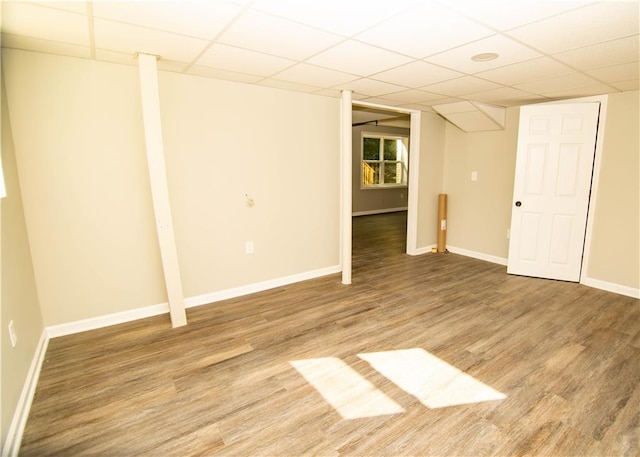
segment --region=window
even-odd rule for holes
[[[362,133],[362,177],[361,188],[397,187],[406,187],[407,183],[408,148],[408,137],[396,136],[386,136],[367,133]]]

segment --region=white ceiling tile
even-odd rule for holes
[[[569,98],[584,97],[592,95],[605,94],[614,92],[611,86],[603,83],[598,83],[588,86],[574,87],[556,91],[551,91],[544,94],[546,96],[550,98],[560,99],[561,98]]]
[[[89,46],[89,33],[88,18],[84,15],[21,2],[2,2],[2,31],[9,34],[18,35],[85,46]]]
[[[357,76],[320,67],[304,63],[301,63],[274,75],[273,79],[288,81],[301,84],[306,84],[316,86],[319,88],[324,88],[336,86],[349,82],[357,78]]]
[[[573,73],[567,75],[552,77],[515,85],[515,88],[531,93],[543,95],[555,94],[559,92],[567,92],[576,88],[582,88],[597,85],[599,82],[581,73]]]
[[[560,53],[554,54],[553,57],[574,67],[581,70],[587,70],[629,62],[638,61],[640,54],[640,35],[635,35],[618,39]]]
[[[359,94],[354,92],[352,95],[352,99],[355,100],[363,100],[367,98],[369,98],[371,97],[363,94]]]
[[[476,76],[502,84],[507,85],[515,84],[542,78],[565,74],[573,72],[574,70],[548,57],[539,58],[517,63],[502,67],[482,72],[476,74]]]
[[[166,59],[160,59],[157,63],[158,70],[176,72],[183,72],[190,66],[183,62],[179,62]]]
[[[137,61],[136,56],[132,53],[126,53],[108,50],[100,49],[95,49],[95,56],[96,60],[121,64],[132,65],[137,65]]]
[[[326,0],[313,2],[296,0],[257,0],[253,7],[259,10],[334,33],[346,36],[351,36],[368,28],[410,6],[415,0],[398,0],[391,2],[387,0],[352,0],[346,1]]]
[[[484,114],[477,110],[473,112],[468,112],[449,114],[445,118],[461,129],[467,132],[489,131],[494,130],[499,130],[504,129]]]
[[[255,11],[248,11],[232,24],[219,38],[220,43],[262,52],[278,56],[299,60],[305,59],[343,40],[342,37],[263,13]]]
[[[627,81],[623,81],[612,83],[610,85],[621,91],[627,91],[638,90],[640,87],[640,82],[638,78]]]
[[[170,33],[139,26],[130,25],[114,21],[96,18],[94,21],[95,41],[96,48],[104,49],[127,53],[141,52],[158,55],[169,60],[190,62],[204,49],[208,42],[200,39]]]
[[[372,46],[351,40],[348,40],[318,54],[307,60],[307,62],[313,64],[329,68],[362,76],[367,76],[410,62],[412,59],[408,57]]]
[[[394,84],[401,85],[410,88],[416,88],[438,82],[463,76],[461,73],[424,62],[420,61],[416,61],[397,68],[376,74],[371,78]]]
[[[611,83],[621,81],[626,81],[639,78],[640,72],[640,64],[636,62],[611,66],[597,69],[586,72],[591,76],[606,83]]]
[[[234,72],[212,68],[193,65],[185,72],[189,74],[211,78],[238,82],[254,84],[263,79],[262,77],[258,76]]]
[[[422,2],[418,6],[387,20],[356,36],[356,39],[381,47],[417,58],[422,58],[477,39],[491,35],[493,31],[453,12],[433,2]]]
[[[415,89],[411,89],[398,92],[386,94],[383,98],[404,103],[422,103],[440,99],[442,98],[442,94],[436,94],[428,92]]]
[[[536,58],[541,56],[541,54],[507,37],[500,35],[494,35],[444,52],[430,57],[424,60],[429,62],[444,66],[466,73],[473,74],[490,69]],[[500,56],[494,60],[480,62],[471,60],[471,57],[481,53],[496,53]]]
[[[533,96],[529,99],[516,100],[509,99],[502,101],[497,101],[498,105],[505,107],[505,108],[517,106],[521,106],[541,103],[550,101],[549,99],[538,96],[538,97]]]
[[[636,34],[639,32],[638,9],[638,2],[611,1],[594,3],[541,21],[511,30],[508,34],[546,53],[554,53],[582,47],[588,45]]]
[[[491,103],[502,106],[509,106],[530,103],[534,101],[541,101],[547,98],[546,97],[534,94],[509,87],[502,87],[504,88],[495,89],[469,94],[467,96],[470,100]]]
[[[87,46],[82,46],[73,44],[47,40],[36,38],[2,33],[2,47],[15,49],[19,49],[44,53],[84,58],[91,58],[91,49]]]
[[[96,49],[95,54],[96,60],[129,65],[137,65],[137,59],[135,55],[128,53],[124,53],[100,49]],[[157,68],[162,71],[183,72],[188,65],[183,62],[177,62],[164,59],[157,60]]]
[[[336,97],[342,88],[354,90],[353,98],[395,106],[423,107],[466,99],[505,106],[558,98],[637,89],[639,56],[638,1],[526,0],[394,0],[326,0],[315,2],[296,0],[182,0],[66,1],[3,1],[3,47],[135,65],[134,52],[160,54],[159,69]],[[498,52],[501,58],[486,63],[470,61],[471,55],[483,52]],[[89,37],[92,21],[95,36]]]
[[[299,92],[312,93],[320,89],[316,86],[314,86],[303,84],[299,84],[297,83],[269,78],[259,82],[259,85],[280,89],[289,90]]]
[[[441,114],[451,114],[467,112],[474,112],[478,110],[471,102],[467,101],[462,101],[458,102],[444,104],[432,105],[435,111]]]
[[[130,65],[137,65],[137,60],[136,56],[130,53],[124,53],[101,49],[96,49],[95,54],[95,59],[114,63]],[[165,59],[159,59],[157,62],[158,69],[163,71],[182,72],[186,69],[187,64],[183,62],[177,62]]]
[[[458,96],[467,94],[501,87],[500,85],[495,83],[470,76],[463,76],[463,77],[425,86],[421,89],[435,93],[452,96]]]
[[[69,1],[65,2],[51,1],[42,1],[42,0],[38,2],[29,2],[32,3],[36,3],[42,6],[46,6],[47,7],[82,14],[87,14],[87,1]]]
[[[220,44],[214,44],[197,60],[196,64],[202,66],[207,66],[237,72],[256,75],[269,76],[295,64],[295,61],[262,53]]]
[[[336,89],[319,89],[321,90],[314,91],[313,94],[315,95],[319,95],[326,96],[334,98],[340,98],[341,96],[341,91]]]
[[[225,1],[219,0],[179,2],[181,1],[133,1],[125,2],[93,1],[93,8],[94,17],[104,18],[181,34],[210,40],[217,35],[241,10],[241,6]]]
[[[443,97],[436,100],[434,100],[428,103],[431,106],[447,104],[455,103],[463,101],[467,101],[457,97]]]
[[[407,88],[400,86],[384,82],[366,78],[359,79],[349,82],[348,87],[351,90],[356,94],[360,94],[366,96],[378,96],[389,93],[401,91]]]
[[[506,30],[561,13],[585,5],[584,1],[570,1],[510,0],[458,0],[450,3],[452,8],[483,23],[500,30]]]

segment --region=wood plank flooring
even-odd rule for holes
[[[295,456],[306,455],[341,456],[498,456],[521,455],[560,456],[640,456],[640,301],[576,284],[506,275],[505,267],[447,253],[411,257],[404,254],[405,212],[354,218],[353,286],[342,285],[338,274],[188,310],[189,326],[172,330],[167,315],[55,339],[50,342],[22,443],[21,455],[192,456]],[[430,408],[377,371],[357,354],[410,349],[422,349],[476,381],[505,395],[505,399]],[[310,359],[340,361],[402,408],[402,413],[344,419],[289,362]],[[351,385],[336,384],[349,397]]]

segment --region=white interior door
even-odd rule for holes
[[[533,105],[521,107],[518,142],[507,273],[578,282],[580,275],[595,149],[599,110],[599,103],[571,103],[567,104]]]

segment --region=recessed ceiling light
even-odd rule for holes
[[[480,53],[475,55],[471,57],[471,60],[479,62],[484,62],[493,60],[498,58],[499,56],[497,53],[489,52],[485,53]]]

